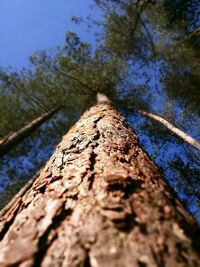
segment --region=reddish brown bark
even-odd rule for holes
[[[88,110],[64,137],[44,169],[27,192],[2,216],[0,224],[1,237],[0,250],[0,266],[59,266],[76,267],[81,266],[102,267],[122,267],[165,266],[169,267],[182,266],[199,266],[200,258],[196,251],[195,236],[197,239],[197,231],[194,221],[171,191],[157,168],[140,147],[136,136],[124,120],[110,104],[107,100],[100,97],[97,105]]]
[[[12,132],[7,135],[6,135],[4,139],[0,140],[0,157],[4,156],[7,153],[22,141],[27,137],[34,131],[43,123],[53,116],[60,108],[56,108],[46,113],[35,119],[25,126],[23,127],[19,130],[15,132]]]

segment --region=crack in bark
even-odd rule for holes
[[[91,174],[89,178],[90,182],[89,183],[89,190],[91,190],[94,182],[95,176],[95,172],[94,172],[96,161],[97,154],[92,151],[90,158],[90,162],[91,162],[90,168]]]
[[[10,226],[12,225],[15,220],[16,217],[15,217],[20,209],[22,201],[20,200],[22,199],[19,199],[17,204],[17,208],[13,211],[15,212],[12,211],[12,218],[8,220],[6,220],[6,222],[4,224],[2,230],[1,228],[0,237],[0,241],[1,241],[9,230]]]
[[[90,179],[89,188],[90,191],[92,188],[92,186],[94,182],[95,177],[95,173],[94,171],[95,169],[96,159],[98,155],[99,154],[95,153],[96,148],[100,145],[99,144],[98,141],[100,137],[100,133],[97,127],[97,123],[96,126],[97,134],[95,138],[96,142],[95,143],[92,147],[93,150],[90,156],[90,163],[91,161],[90,167],[91,175],[89,179]]]
[[[83,262],[83,267],[92,267],[90,260],[89,251],[86,252],[87,254],[84,264]]]
[[[91,152],[89,160],[90,160],[90,170],[89,168],[90,173],[90,177],[88,178],[89,182],[89,186],[88,189],[91,190],[94,182],[95,176],[95,171],[96,159],[98,155],[95,151],[98,146],[99,146],[100,132],[97,125],[98,123],[104,116],[100,116],[94,121],[95,127],[94,126],[95,135],[93,139],[93,140],[88,143],[87,148],[91,143],[92,152]]]
[[[36,254],[34,256],[34,261],[32,265],[33,267],[37,267],[41,266],[43,260],[46,252],[57,236],[56,230],[57,230],[65,219],[72,214],[72,210],[70,209],[65,210],[65,202],[63,202],[63,205],[59,214],[53,218],[53,220],[51,224],[46,230],[44,234],[40,237],[38,244],[38,250]],[[48,239],[52,231],[56,231],[53,235],[53,236],[50,241]]]

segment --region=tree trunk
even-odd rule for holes
[[[160,116],[157,115],[146,111],[140,110],[138,110],[139,113],[143,115],[159,122],[163,125],[169,130],[175,134],[183,140],[194,147],[195,148],[199,150],[200,150],[200,142],[199,142],[194,138],[189,135],[183,131],[176,127],[168,121]]]
[[[43,123],[53,116],[60,108],[56,108],[46,113],[35,119],[25,126],[23,127],[19,130],[15,132],[12,132],[7,135],[1,140],[0,141],[0,157],[4,156],[7,153],[22,141],[27,137]]]
[[[131,129],[104,96],[99,95],[97,104],[87,111],[65,136],[48,162],[29,190],[1,217],[0,228],[0,236],[2,240],[0,244],[0,266],[28,266],[107,267],[143,267],[166,266],[170,267],[181,266],[199,266],[200,258],[197,253],[198,246],[197,231],[193,218],[189,215],[170,189],[157,168],[140,147],[136,136]]]

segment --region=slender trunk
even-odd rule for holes
[[[97,104],[87,111],[65,136],[48,162],[31,187],[0,219],[0,236],[2,240],[0,244],[0,266],[57,266],[76,267],[80,266],[101,267],[120,267],[165,266],[169,267],[182,266],[198,266],[200,259],[196,251],[198,243],[194,243],[197,236],[197,229],[193,220],[169,188],[158,169],[139,146],[137,137],[124,120],[111,105],[105,96],[99,95]]]
[[[161,123],[166,127],[172,132],[182,139],[183,140],[197,149],[200,150],[200,142],[199,142],[195,139],[189,135],[178,128],[176,127],[165,119],[160,116],[154,114],[146,111],[140,110],[139,109],[139,113],[145,116],[155,120]]]
[[[0,141],[0,157],[4,156],[7,153],[18,144],[27,137],[43,123],[53,116],[59,109],[60,108],[56,108],[46,113],[35,119],[25,126],[19,130],[15,132],[12,132],[7,135],[1,140]]]

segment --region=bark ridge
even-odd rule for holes
[[[198,245],[194,242],[197,231],[193,218],[187,213],[168,186],[158,169],[138,144],[138,140],[135,134],[109,102],[103,100],[84,113],[80,119],[63,138],[56,150],[32,186],[0,219],[0,236],[2,240],[0,244],[0,266],[30,266],[105,267],[148,267],[165,266],[169,267],[180,266],[199,266],[200,258],[196,251]]]

